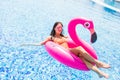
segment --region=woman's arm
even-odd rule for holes
[[[40,46],[45,44],[46,42],[51,40],[51,37],[50,36],[43,41],[39,43],[29,43],[23,44],[20,46]]]

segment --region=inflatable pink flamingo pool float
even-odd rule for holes
[[[93,46],[91,46],[86,42],[80,38],[78,36],[75,30],[75,29],[78,24],[81,24],[90,31],[91,35],[91,41],[92,43],[96,41],[97,37],[96,32],[95,33],[93,22],[90,20],[89,20],[82,18],[75,18],[71,20],[68,25],[68,31],[71,38],[71,40],[69,37],[68,42],[68,46],[71,48],[79,46],[82,46],[93,58],[97,59],[97,56],[95,50],[91,47]],[[45,47],[49,54],[54,58],[60,62],[70,67],[80,70],[88,71],[89,70],[83,61],[78,57],[73,54],[73,53],[59,45],[51,41],[47,41],[49,42],[46,42]]]

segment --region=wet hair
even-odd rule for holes
[[[54,37],[56,33],[55,34],[55,29],[58,24],[61,24],[62,26],[63,28],[63,26],[62,22],[55,22],[55,24],[54,24],[52,29],[50,35]],[[63,33],[63,29],[60,35],[60,36],[64,37]]]

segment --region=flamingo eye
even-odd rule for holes
[[[90,23],[89,22],[85,22],[84,25],[85,28],[89,28],[90,27]]]

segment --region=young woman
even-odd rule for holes
[[[34,44],[30,44],[28,45],[40,46],[38,45],[43,45],[48,41],[52,41],[56,43],[69,50],[74,54],[79,57],[79,58],[83,60],[83,61],[87,66],[87,67],[95,72],[100,76],[98,77],[102,77],[109,78],[109,75],[99,70],[98,68],[110,68],[110,65],[102,62],[98,60],[95,59],[88,54],[81,46],[73,48],[69,48],[67,42],[67,37],[66,37],[62,34],[63,30],[63,26],[61,22],[56,22],[53,27],[53,28],[49,37],[40,43],[36,44],[38,43]],[[97,64],[96,65],[96,66],[92,64],[93,63]]]

